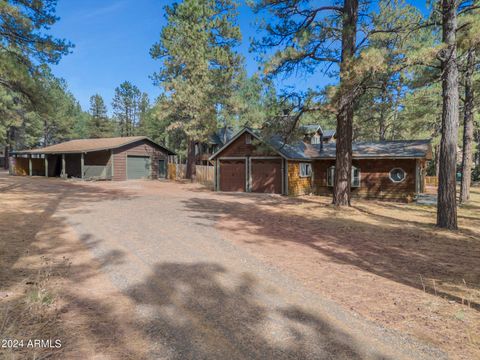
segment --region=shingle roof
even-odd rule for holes
[[[430,140],[399,140],[397,141],[367,142],[356,142],[352,143],[352,158],[431,158]],[[269,142],[284,156],[291,159],[334,159],[336,155],[336,143],[324,144],[322,149],[320,144],[307,144],[300,142],[293,144],[285,144],[277,139],[271,139]]]
[[[133,136],[131,137],[99,138],[93,139],[82,139],[72,140],[38,149],[21,151],[18,153],[42,154],[65,153],[79,153],[113,149],[139,141],[146,140],[166,150],[169,154],[174,155],[175,153],[163,146],[154,142],[145,136]]]
[[[334,136],[336,132],[336,130],[323,130],[321,126],[316,124],[309,124],[305,125],[300,125],[300,130],[306,134],[312,134],[317,132],[318,131],[322,133],[324,138],[330,138]]]
[[[308,124],[306,125],[301,125],[299,126],[300,130],[304,132],[309,134],[317,132],[320,128],[321,131],[321,126],[316,124]]]
[[[323,137],[325,138],[329,138],[333,137],[336,133],[336,130],[325,130],[323,133]]]

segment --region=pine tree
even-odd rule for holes
[[[167,94],[170,105],[175,111],[176,124],[171,126],[184,131],[188,143],[187,178],[191,178],[195,169],[195,159],[194,144],[199,141],[204,141],[211,132],[216,129],[218,112],[227,107],[233,92],[235,78],[238,74],[241,58],[233,49],[238,44],[241,37],[239,28],[236,24],[236,4],[230,0],[185,0],[165,8],[167,24],[162,30],[159,42],[152,46],[150,53],[153,58],[161,60],[161,70],[153,75],[155,83],[162,87]]]
[[[90,115],[88,130],[89,130],[89,137],[94,138],[98,138],[107,137],[111,136],[112,132],[112,127],[107,114],[107,109],[103,99],[100,94],[95,94],[90,97],[90,107],[89,111]]]
[[[369,12],[369,1],[360,4],[358,0],[345,0],[340,4],[322,6],[314,1],[292,0],[264,1],[258,0],[254,8],[256,12],[269,11],[269,22],[264,22],[267,35],[252,44],[259,53],[268,54],[264,60],[266,72],[274,76],[280,74],[289,74],[295,71],[304,70],[308,75],[322,66],[329,67],[333,64],[339,67],[339,72],[333,72],[340,79],[335,101],[337,124],[337,137],[335,179],[333,203],[338,206],[350,206],[350,187],[352,156],[352,133],[354,109],[359,99],[365,92],[375,72],[383,68],[383,53],[377,50],[371,51],[365,50],[373,33],[389,32],[389,29],[372,29],[371,25],[359,19],[359,7],[362,12]],[[306,101],[302,103],[300,95],[294,97],[299,99],[298,112],[292,117],[294,125],[290,126],[290,131],[294,131],[302,113],[316,111],[316,107],[311,108]],[[357,38],[359,28],[365,36],[362,40]],[[288,96],[291,104],[294,96]],[[272,57],[272,48],[276,50]],[[312,99],[311,95],[305,98]]]
[[[139,89],[128,81],[126,81],[115,88],[115,94],[112,103],[113,112],[119,129],[120,136],[131,136],[135,134],[138,125],[139,113],[139,108],[141,93]]]
[[[28,126],[31,111],[35,111],[36,106],[42,105],[43,98],[42,87],[38,80],[41,75],[41,67],[46,64],[57,63],[63,55],[67,54],[72,45],[67,41],[54,38],[46,32],[58,19],[55,15],[56,0],[32,1],[20,1],[6,0],[0,2],[0,141],[5,141],[7,145],[6,154],[7,157],[12,135],[22,133],[22,129],[31,128],[37,126]]]

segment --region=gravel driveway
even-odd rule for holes
[[[89,184],[93,189],[98,188],[104,191],[115,191],[118,195],[102,201],[85,201],[76,206],[60,207],[57,214],[68,222],[101,262],[105,272],[115,287],[135,303],[135,322],[149,345],[148,353],[152,359],[347,359],[353,358],[382,359],[443,358],[443,353],[352,315],[333,303],[320,298],[280,271],[269,267],[215,230],[216,215],[207,216],[189,205],[189,198],[220,200],[226,196],[249,196],[244,194],[216,194],[191,185],[154,181],[132,181],[127,182]]]

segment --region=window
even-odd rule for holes
[[[321,143],[320,139],[321,139],[319,135],[314,135],[311,139],[311,144],[319,144]]]
[[[307,177],[311,176],[312,172],[311,164],[309,163],[300,163],[300,177]]]
[[[360,169],[359,169],[356,167],[352,166],[351,177],[351,186],[354,187],[360,187]]]
[[[406,174],[404,170],[400,168],[395,168],[390,171],[389,176],[392,182],[397,183],[399,183],[405,180],[406,176]]]
[[[352,166],[351,175],[351,187],[360,187],[360,183],[361,175],[360,169],[354,166]],[[335,173],[335,166],[331,166],[331,167],[327,169],[327,186],[329,187],[333,187],[334,185]]]
[[[245,144],[250,144],[252,143],[251,134],[247,133],[245,136]]]
[[[327,186],[332,187],[334,186],[335,167],[336,166],[331,166],[327,171]]]

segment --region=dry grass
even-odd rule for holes
[[[447,351],[452,358],[465,359],[480,358],[480,188],[472,188],[472,202],[459,208],[459,230],[452,232],[435,228],[435,207],[377,201],[355,200],[351,209],[339,210],[330,205],[331,199],[326,197],[309,196],[293,199],[258,196],[237,198],[224,194],[221,201],[211,200],[205,210],[217,208],[221,219],[218,226],[229,239],[250,250],[252,254],[299,279],[309,288],[378,323],[412,335]]]
[[[88,239],[81,241],[58,213],[59,208],[74,210],[81,201],[99,201],[117,196],[115,192],[103,192],[98,189],[91,189],[63,181],[51,179],[9,177],[2,173],[0,179],[0,256],[0,339],[10,339],[23,340],[23,348],[11,349],[0,348],[0,359],[85,359],[89,358],[140,359],[145,357],[146,345],[132,320],[133,304],[114,288],[85,244]],[[61,348],[27,347],[28,341],[36,339],[46,341],[61,340]]]
[[[18,296],[10,301],[4,306],[0,315],[0,339],[5,339],[22,341],[21,345],[2,349],[1,356],[10,359],[41,359],[54,356],[61,353],[61,347],[57,347],[55,341],[60,340],[59,317],[61,313],[58,305],[54,278],[63,276],[65,274],[54,274],[48,260],[44,259],[44,263],[41,270],[39,270],[37,276],[32,279],[25,282],[26,288],[24,294]],[[53,347],[32,347],[30,341],[34,341],[35,339],[52,341],[51,343]],[[67,268],[67,263],[60,266]]]

